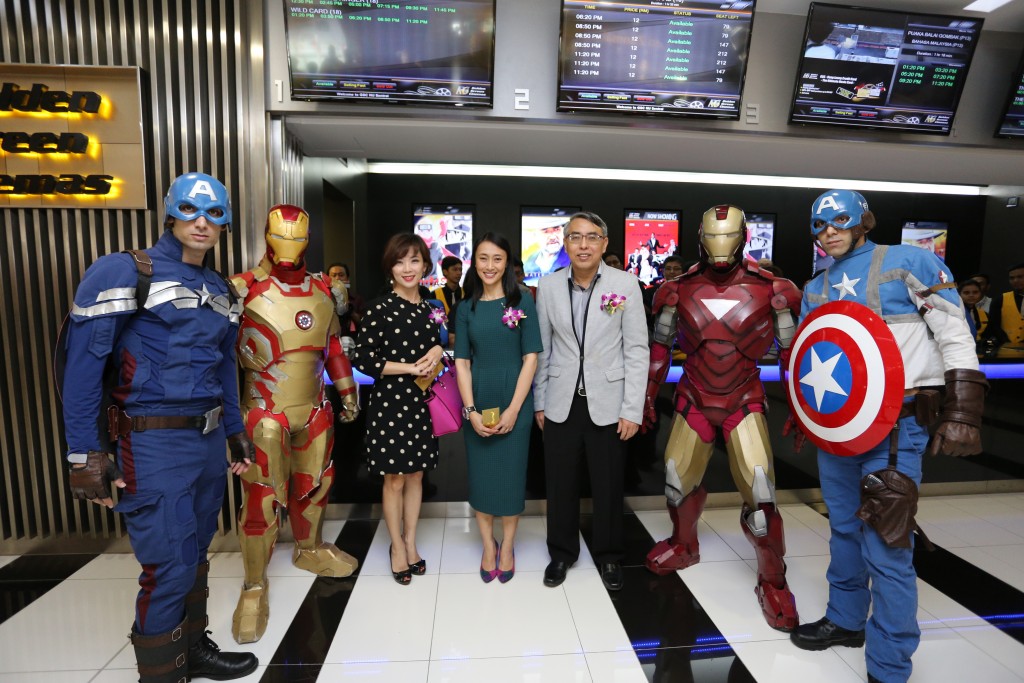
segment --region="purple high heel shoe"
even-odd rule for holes
[[[506,571],[499,569],[497,577],[500,583],[504,584],[510,581],[513,577],[515,573],[515,551],[513,547],[512,554],[513,565],[511,569]],[[498,569],[500,565],[500,555],[496,560],[496,569]]]
[[[483,566],[483,561],[481,562],[480,571],[480,578],[485,583],[490,583],[498,576],[500,572],[498,568],[500,549],[498,542],[494,540],[496,556],[495,563],[495,569],[491,570],[485,570]]]

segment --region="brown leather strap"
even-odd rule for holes
[[[138,272],[143,275],[149,277],[153,276],[153,264],[151,259],[148,254],[141,250],[126,250],[126,253],[130,254],[135,261]]]
[[[111,441],[126,436],[131,432],[140,432],[157,429],[186,429],[190,428],[202,430],[208,426],[208,420],[207,415],[191,416],[130,416],[116,406],[112,405],[108,409],[108,431]],[[219,414],[214,421],[214,426],[220,418]]]

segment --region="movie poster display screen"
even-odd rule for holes
[[[446,256],[455,256],[463,261],[465,274],[472,257],[473,225],[473,206],[459,205],[431,204],[433,205],[415,205],[413,211],[413,229],[428,245],[433,266],[432,271],[421,280],[421,284],[433,289],[446,283],[442,272],[441,263]]]
[[[624,265],[627,270],[637,276],[643,286],[648,287],[663,281],[663,266],[666,256],[677,254],[679,234],[680,211],[671,210],[627,209],[625,213],[624,242],[625,248]]]
[[[999,137],[1024,138],[1024,58],[1022,58],[1021,63],[1017,70],[1008,102],[997,133]]]
[[[292,99],[411,103],[491,108],[493,93],[494,0],[418,0],[414,3],[375,0],[284,0]]]
[[[755,0],[634,0],[627,2],[587,2],[579,0],[563,0],[562,10],[558,107],[559,111],[605,111],[667,115],[685,115],[737,119],[747,58]]]
[[[743,253],[745,258],[755,263],[763,259],[770,261],[773,259],[773,240],[776,218],[774,214],[746,213],[747,235]]]
[[[815,123],[888,129],[948,135],[983,23],[980,19],[898,12],[812,3],[806,27],[801,60],[790,119],[792,123]]]
[[[928,250],[945,262],[946,258],[948,223],[936,221],[905,221],[902,228],[902,243],[907,244]]]
[[[564,229],[571,216],[580,210],[578,207],[552,207],[522,206],[521,211],[521,255],[524,265],[525,283],[529,286],[535,286],[541,277],[569,265],[570,261],[564,245]]]

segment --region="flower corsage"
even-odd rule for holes
[[[447,316],[442,308],[432,307],[429,317],[432,322],[440,326],[446,326],[448,320]]]
[[[521,320],[527,317],[522,309],[510,307],[503,308],[502,323],[510,329],[518,327],[520,320]]]
[[[604,293],[601,298],[601,308],[607,313],[611,315],[619,312],[624,309],[625,303],[627,298],[626,296],[614,293]]]

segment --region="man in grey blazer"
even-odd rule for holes
[[[623,473],[627,440],[635,435],[641,422],[649,356],[647,328],[638,279],[630,273],[605,266],[602,256],[608,245],[608,227],[597,214],[582,212],[573,215],[564,228],[565,246],[572,265],[541,279],[537,289],[537,307],[543,347],[534,381],[536,420],[544,435],[547,494],[547,541],[551,561],[545,572],[544,583],[550,587],[561,585],[579,553],[579,471],[583,456],[587,460],[593,494],[594,527],[591,551],[598,563],[603,582],[609,590],[620,590],[623,582],[620,563],[622,555]]]

